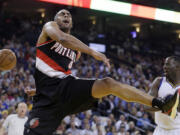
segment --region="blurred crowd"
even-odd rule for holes
[[[143,106],[135,103],[128,103],[114,96],[110,95],[99,100],[98,107],[75,115],[68,116],[64,119],[54,135],[151,135],[155,127],[153,115],[147,112],[145,112]],[[27,21],[22,22],[14,21],[12,19],[3,18],[0,24],[1,28],[5,26],[15,26],[8,32],[0,31],[0,49],[5,48],[11,49],[16,53],[17,59],[17,66],[12,71],[0,72],[0,126],[1,126],[6,117],[10,114],[15,113],[15,105],[19,102],[23,101],[27,103],[29,112],[32,108],[32,100],[24,92],[25,87],[35,88],[35,84],[33,76],[35,61],[35,43],[38,37],[37,36],[39,32],[39,26],[36,22],[31,24]],[[76,62],[72,70],[73,75],[85,78],[102,78],[108,76],[112,77],[119,81],[136,87],[143,91],[148,92],[152,82],[156,76],[162,75],[162,71],[163,57],[155,55],[146,54],[146,50],[146,46],[142,46],[140,41],[127,37],[119,46],[111,44],[107,53],[107,55],[111,60],[111,68],[109,72],[108,68],[102,63],[95,60],[90,56],[83,54],[77,63]],[[139,53],[142,48],[145,52],[145,53]],[[78,35],[78,32],[74,31],[75,35]],[[89,40],[93,41],[92,35]],[[6,24],[4,26],[3,20]],[[113,35],[113,42],[115,37]],[[82,38],[81,35],[77,36]],[[93,35],[93,33],[89,34]],[[109,38],[108,42],[110,42]]]

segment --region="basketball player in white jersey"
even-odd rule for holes
[[[171,56],[171,57],[166,58],[163,68],[165,77],[158,77],[155,79],[153,83],[150,91],[150,95],[157,97],[165,98],[169,99],[168,98],[175,94],[175,92],[180,91],[180,57],[175,56]],[[170,118],[169,116],[165,114],[160,111],[155,112],[155,121],[157,125],[153,135],[179,135],[180,133],[180,113],[178,109],[178,111],[175,119]]]
[[[156,107],[164,111],[167,111],[173,107],[175,102],[175,98],[171,98],[168,103],[163,101],[165,100],[158,99],[143,92],[129,85],[120,83],[109,77],[101,79],[82,79],[72,76],[71,71],[72,65],[76,60],[79,52],[85,53],[92,56],[94,59],[104,62],[110,69],[109,59],[105,55],[90,48],[75,37],[71,35],[72,21],[72,17],[69,11],[63,9],[58,12],[55,16],[54,21],[47,22],[43,27],[36,46],[36,68],[35,72],[36,94],[34,98],[33,107],[31,112],[25,125],[24,135],[51,135],[56,129],[60,123],[63,118],[68,115],[88,110],[96,106],[98,99],[108,95],[112,94],[121,98],[129,102],[135,102],[150,106]]]
[[[1,135],[3,135],[7,133],[7,135],[23,135],[24,129],[24,125],[27,120],[28,119],[26,115],[27,111],[27,105],[24,103],[22,102],[18,104],[17,109],[17,114],[11,114],[7,117],[2,126],[1,133]]]

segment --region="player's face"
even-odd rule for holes
[[[163,68],[165,76],[168,78],[174,77],[173,76],[176,71],[176,65],[173,59],[167,58],[166,58]]]
[[[60,27],[60,29],[64,30],[65,28],[65,30],[68,29],[68,30],[72,28],[72,17],[69,11],[62,9],[64,10],[60,10],[57,14],[56,20],[55,20]]]

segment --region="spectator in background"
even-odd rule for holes
[[[2,128],[2,124],[3,124],[8,115],[8,110],[3,110],[5,111],[1,112],[2,118],[0,120],[0,130]]]
[[[23,135],[24,129],[24,125],[27,120],[27,115],[26,117],[27,109],[27,105],[24,103],[22,102],[18,104],[17,109],[17,114],[12,114],[7,117],[4,122],[1,129],[1,135],[4,135],[6,133],[9,135]]]
[[[67,129],[65,133],[68,134],[75,135],[79,135],[80,134],[80,130],[78,129],[76,128],[78,127],[76,127],[74,122],[71,122],[70,124],[70,128]]]
[[[126,119],[124,115],[120,115],[120,117],[118,121],[116,122],[115,127],[116,125],[116,130],[119,131],[120,130],[120,126],[123,124],[124,125],[126,130],[128,129],[128,125]]]
[[[153,135],[153,132],[152,132],[148,130],[147,130],[146,134],[149,135]]]
[[[126,135],[126,127],[124,126],[126,126],[123,122],[122,124],[121,122],[120,127],[118,131],[118,134],[116,135]]]
[[[128,131],[131,135],[132,134],[135,132],[135,125],[133,121],[130,121],[129,123],[129,127]]]
[[[107,97],[103,97],[102,99],[102,103],[101,101],[98,106],[98,110],[100,113],[100,115],[104,116],[108,116],[109,114],[110,113],[106,111],[111,109],[111,107],[110,103]]]
[[[8,105],[4,102],[2,104],[2,100],[0,100],[0,112],[4,112],[3,111],[8,109]]]
[[[110,118],[107,122],[107,125],[105,126],[105,130],[108,135],[110,135],[112,132],[112,128],[114,125],[111,120]]]
[[[93,133],[95,135],[104,135],[105,133],[104,127],[102,126],[101,122],[100,117],[99,117],[95,115],[93,117],[92,127]]]
[[[144,113],[143,118],[141,118],[143,121],[143,127],[146,131],[149,127],[148,126],[149,123],[150,125],[150,119],[149,121],[148,114],[146,113]]]
[[[57,130],[53,135],[65,135],[66,125],[66,124],[63,120]]]
[[[90,125],[89,124],[85,124],[85,128],[81,131],[80,135],[93,135],[93,131],[90,129]]]

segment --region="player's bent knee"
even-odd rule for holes
[[[104,78],[100,80],[96,80],[93,86],[92,91],[92,96],[96,98],[102,98],[104,96],[108,95],[112,93],[111,91],[111,87],[113,87],[113,85],[114,79],[110,78],[111,77],[107,77],[105,78]]]
[[[110,91],[114,84],[114,82],[115,80],[109,77],[107,77],[101,80],[104,85],[104,89],[108,91]]]
[[[123,88],[124,86],[122,83],[118,82],[112,78],[108,77],[101,80],[104,82],[105,86],[105,90],[109,92],[109,94],[113,94],[118,92],[120,89],[125,89]]]

